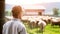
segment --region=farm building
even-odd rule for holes
[[[45,7],[40,5],[33,4],[31,5],[25,5],[23,6],[24,10],[25,10],[23,15],[22,18],[24,20],[26,20],[32,17],[32,18],[37,17],[41,15],[43,15],[44,12],[46,8]]]
[[[25,10],[24,16],[35,16],[42,15],[42,14],[45,10],[46,8],[44,6],[32,4],[33,5],[24,5],[23,7]]]

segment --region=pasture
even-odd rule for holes
[[[28,34],[60,34],[60,30],[59,26],[53,25],[55,26],[51,26],[51,24],[49,24],[46,26],[44,31],[42,32],[40,32],[38,27],[33,28],[29,28],[31,27],[25,22],[23,23],[25,24]]]

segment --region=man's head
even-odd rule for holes
[[[14,6],[12,9],[12,14],[14,18],[21,18],[22,12],[22,7],[20,6]]]

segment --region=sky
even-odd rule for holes
[[[5,0],[5,3],[8,4],[19,5],[31,4],[40,4],[49,3],[56,2],[60,2],[60,0]],[[49,11],[49,13],[50,13],[50,12]],[[51,11],[51,13],[52,13],[52,12]]]
[[[5,3],[8,4],[12,4],[19,5],[30,4],[34,4],[45,3],[57,2],[60,2],[60,0],[5,0]]]

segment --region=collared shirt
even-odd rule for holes
[[[3,26],[3,32],[1,33],[6,34],[26,34],[26,29],[23,23],[18,19],[13,19],[13,20],[6,22]]]

